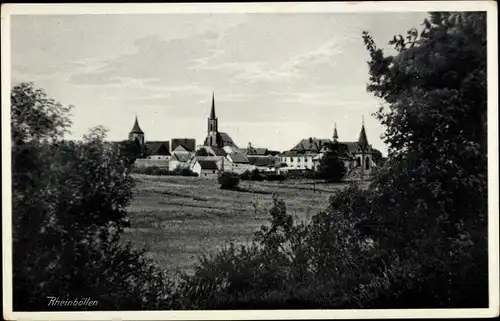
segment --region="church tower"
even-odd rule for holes
[[[140,127],[138,123],[138,121],[137,116],[136,116],[134,125],[132,129],[129,134],[129,140],[137,140],[142,148],[144,147],[145,140],[145,136],[144,133]]]
[[[364,172],[370,172],[373,166],[372,151],[371,145],[369,145],[364,124],[364,117],[363,117],[361,130],[359,135],[356,153],[355,154],[357,165],[361,167]]]
[[[336,124],[335,122],[334,126],[333,141],[335,143],[339,142],[338,141],[338,134]]]
[[[215,114],[215,107],[214,98],[214,94],[213,92],[212,101],[212,102],[210,114],[208,120],[208,134],[212,133],[213,132],[218,132],[218,120]]]
[[[222,147],[222,141],[221,136],[218,130],[218,118],[216,117],[215,110],[214,94],[213,92],[212,101],[212,102],[210,114],[208,120],[207,133],[208,131],[204,146],[218,147]]]

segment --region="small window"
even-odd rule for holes
[[[213,170],[213,174],[215,174],[215,170]]]

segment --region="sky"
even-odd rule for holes
[[[381,137],[385,129],[372,115],[382,103],[366,90],[368,79],[368,54],[361,37],[362,30],[370,31],[378,46],[386,48],[394,34],[404,34],[413,27],[419,27],[426,15],[422,12],[400,13],[301,13],[279,14],[265,13],[243,14],[163,14],[67,15],[55,16],[39,15],[11,16],[11,37],[12,85],[25,81],[33,82],[50,96],[65,105],[74,105],[70,138],[79,139],[91,128],[100,125],[108,129],[108,140],[126,140],[136,115],[147,140],[168,140],[179,137],[195,138],[197,145],[202,144],[207,132],[207,123],[213,91],[220,131],[228,133],[239,147],[246,147],[249,141],[253,146],[282,151],[291,148],[305,137],[331,138],[336,123],[340,141],[357,141],[363,118],[370,145],[386,153]]]

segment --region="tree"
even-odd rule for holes
[[[371,226],[371,236],[387,249],[392,249],[400,260],[405,260],[409,265],[420,266],[421,286],[430,292],[426,296],[443,306],[476,306],[487,303],[487,283],[486,216],[487,212],[486,113],[486,14],[481,12],[465,13],[433,13],[424,21],[422,31],[411,29],[406,37],[398,36],[391,41],[397,52],[394,56],[386,56],[367,32],[363,33],[364,42],[370,54],[370,80],[367,89],[386,102],[375,115],[386,126],[385,141],[391,151],[385,166],[372,186],[380,194],[373,199],[372,215],[367,215],[367,226]]]
[[[221,189],[234,189],[238,186],[240,179],[239,175],[235,173],[228,172],[224,172],[219,175],[218,180],[219,183],[221,187]]]
[[[319,176],[329,182],[340,182],[346,173],[346,169],[344,164],[339,158],[339,151],[331,144],[330,144],[327,151],[324,155],[320,160],[318,168]]]
[[[201,148],[197,150],[195,154],[197,156],[209,156],[209,155],[206,149],[205,148]]]
[[[128,164],[120,157],[118,148],[110,148],[104,143],[105,130],[99,127],[93,130],[80,141],[64,141],[62,134],[69,129],[69,109],[47,97],[43,90],[34,88],[33,84],[24,83],[13,87],[11,96],[12,154],[13,288],[13,300],[14,310],[46,310],[55,308],[48,305],[47,296],[57,296],[59,300],[73,300],[77,298],[89,297],[100,302],[94,309],[138,309],[161,304],[169,292],[162,272],[157,270],[143,255],[143,251],[136,251],[129,245],[122,245],[118,242],[124,228],[129,226],[126,209],[131,198],[133,181],[129,174]]]
[[[136,159],[141,157],[143,153],[143,151],[140,144],[138,140],[126,140],[119,143],[120,153],[120,155],[126,159],[127,159],[128,163],[133,165]]]

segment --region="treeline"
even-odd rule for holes
[[[160,167],[156,166],[149,166],[145,167],[133,167],[132,172],[133,173],[146,175],[165,176],[187,176],[196,177],[199,175],[191,170],[192,169],[178,167],[171,171],[167,168]]]
[[[285,201],[275,198],[270,213],[270,223],[256,231],[252,244],[237,247],[232,245],[217,253],[202,258],[191,275],[184,275],[177,281],[148,260],[144,254],[118,242],[125,227],[129,226],[126,210],[132,196],[133,183],[129,162],[120,156],[119,148],[105,148],[103,129],[94,129],[81,143],[66,142],[61,137],[69,127],[68,110],[29,84],[16,85],[12,91],[12,190],[14,311],[48,310],[47,297],[57,293],[60,300],[90,297],[100,305],[88,309],[111,310],[335,308],[483,308],[488,306],[487,190],[486,133],[486,14],[479,12],[467,13],[431,13],[420,31],[410,30],[407,35],[393,38],[396,56],[385,56],[367,32],[362,35],[370,56],[368,90],[388,103],[375,115],[386,128],[385,141],[391,150],[386,163],[365,191],[354,185],[332,196],[327,208],[314,216],[311,223],[296,222],[286,210]]]

